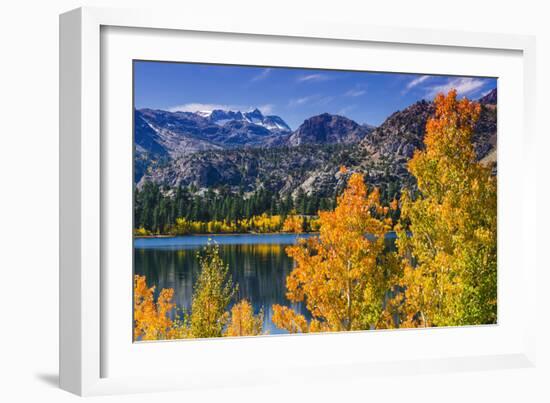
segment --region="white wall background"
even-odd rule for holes
[[[550,401],[550,329],[548,316],[550,302],[540,294],[546,293],[549,276],[541,263],[549,239],[546,229],[550,225],[547,205],[549,177],[547,158],[550,142],[546,122],[549,104],[545,96],[550,88],[550,30],[545,2],[525,0],[512,2],[469,0],[446,2],[439,0],[396,0],[375,2],[344,0],[306,2],[294,0],[262,1],[230,0],[191,2],[160,0],[81,1],[65,0],[7,0],[0,7],[0,38],[2,58],[0,62],[0,393],[0,400],[7,402],[29,401],[52,402],[75,401],[76,397],[57,389],[58,323],[58,14],[81,5],[121,7],[153,7],[185,6],[188,13],[220,14],[231,18],[232,13],[245,13],[253,18],[257,15],[268,16],[284,23],[285,19],[319,19],[367,24],[529,34],[537,35],[538,67],[537,121],[539,232],[532,237],[539,244],[539,285],[538,365],[535,369],[511,370],[388,378],[353,379],[349,384],[310,384],[299,387],[266,387],[95,398],[100,401],[151,402],[166,399],[181,401],[307,401],[438,401],[447,402],[482,401]]]

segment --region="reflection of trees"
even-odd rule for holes
[[[229,267],[233,282],[240,285],[235,301],[246,299],[251,301],[256,312],[264,307],[264,328],[271,325],[271,305],[278,303],[286,303],[286,291],[285,284],[286,278],[292,269],[293,263],[284,250],[287,244],[254,244],[220,245],[220,254],[223,260]],[[200,267],[196,255],[200,247],[187,249],[135,249],[135,274],[145,275],[149,284],[155,286],[156,297],[162,288],[174,288],[174,301],[179,309],[190,310],[193,291],[193,287],[200,273]],[[295,304],[294,308],[299,312],[306,314],[301,304]]]

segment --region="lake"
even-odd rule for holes
[[[290,303],[286,297],[286,278],[293,267],[293,261],[285,254],[285,248],[295,243],[299,237],[307,237],[316,235],[276,234],[241,234],[237,235],[200,235],[160,238],[138,238],[134,240],[134,274],[145,275],[149,286],[155,285],[157,294],[162,288],[174,288],[174,299],[178,308],[190,311],[194,284],[201,272],[196,254],[211,239],[220,245],[220,254],[229,268],[233,281],[239,285],[236,301],[245,298],[252,303],[256,314],[263,307],[264,315],[264,330],[271,334],[281,334],[287,332],[275,327],[271,321],[273,304],[287,305],[310,319],[308,312],[303,304]]]

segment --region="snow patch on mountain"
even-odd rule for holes
[[[216,109],[211,111],[207,114],[206,112],[195,112],[199,115],[207,119],[212,123],[222,126],[231,121],[242,121],[261,126],[271,131],[291,132],[291,128],[283,119],[278,116],[272,115],[264,116],[260,110],[256,109],[246,112]]]

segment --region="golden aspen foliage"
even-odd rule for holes
[[[154,298],[154,291],[155,287],[148,287],[145,276],[136,275],[134,278],[134,340],[158,340],[171,338],[171,330],[173,323],[169,316],[169,312],[175,307],[172,301],[174,289],[163,289],[160,293],[155,303]]]
[[[305,333],[309,332],[309,325],[306,319],[303,315],[297,313],[292,309],[288,307],[279,305],[273,305],[273,313],[272,320],[274,324],[278,327],[286,330],[290,333]]]
[[[435,98],[436,116],[428,121],[424,140],[425,150],[417,150],[407,166],[410,172],[417,180],[418,192],[411,194],[403,193],[401,200],[401,214],[397,244],[403,265],[403,276],[400,283],[405,289],[404,295],[399,296],[403,317],[402,326],[451,326],[495,323],[497,312],[497,211],[496,178],[491,173],[491,169],[478,164],[472,140],[473,130],[480,113],[480,104],[463,99],[458,101],[456,91],[451,90],[446,97],[441,93]]]
[[[201,233],[210,234],[233,233],[259,233],[292,232],[301,233],[306,231],[318,231],[317,218],[309,216],[301,216],[294,213],[288,216],[285,222],[281,215],[269,215],[263,212],[263,214],[241,219],[234,221],[223,220],[203,221],[190,221],[183,217],[177,218],[175,224],[171,227],[169,232],[176,235],[197,234]],[[151,235],[142,229],[136,229],[134,235],[139,236]]]
[[[391,228],[391,219],[385,216],[386,211],[380,203],[380,195],[377,189],[368,192],[361,174],[355,173],[350,176],[346,190],[338,197],[336,210],[319,212],[320,233],[318,238],[303,239],[296,245],[287,248],[287,254],[295,260],[295,267],[286,279],[287,297],[292,302],[304,302],[313,319],[309,325],[303,316],[295,313],[288,308],[274,305],[274,325],[292,332],[357,330],[374,328],[382,317],[385,295],[389,288],[393,278],[392,267],[383,256],[385,247],[384,236]]]
[[[321,223],[319,218],[313,218],[308,221],[309,226],[311,231],[314,232],[318,232],[320,229]]]
[[[285,220],[283,226],[283,232],[297,233],[301,233],[304,232],[303,229],[303,220],[301,216],[294,214],[290,214]]]
[[[242,300],[231,308],[231,318],[228,326],[224,334],[226,336],[232,337],[239,336],[253,336],[262,334],[263,321],[264,319],[263,311],[260,311],[258,315],[254,315],[253,307],[249,301],[245,300]]]
[[[219,254],[219,246],[216,244],[209,244],[201,255],[198,256],[201,268],[199,277],[195,284],[194,289],[190,319],[190,336],[196,338],[219,337],[223,336],[223,331],[229,320],[229,314],[226,310],[237,290],[232,281],[229,275],[228,266],[224,263]]]
[[[146,228],[141,227],[134,230],[134,235],[140,237],[142,237],[150,235],[150,232],[145,229]]]
[[[307,319],[302,315],[296,312],[292,309],[288,307],[279,305],[273,305],[273,311],[272,322],[278,327],[287,330],[290,334],[299,333],[312,333],[317,332],[330,331],[330,329],[326,322],[322,322],[314,318],[308,323]]]

